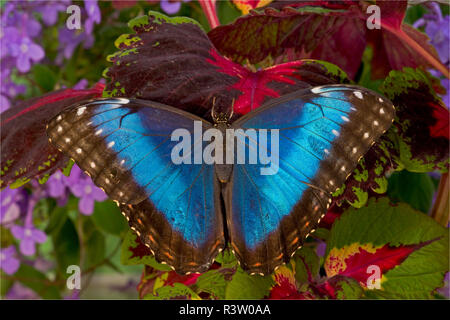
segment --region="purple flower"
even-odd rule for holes
[[[5,29],[1,28],[0,31],[0,39],[2,46],[1,44],[0,58],[3,58],[7,56],[11,55],[13,47],[13,46],[18,44],[19,42],[20,37],[20,33],[18,29],[14,27],[6,27]]]
[[[85,23],[85,27],[86,33],[92,33],[94,24],[95,23],[97,24],[101,22],[101,13],[97,3],[97,0],[85,0],[85,7],[88,17]]]
[[[181,6],[181,1],[160,0],[160,6],[162,10],[168,14],[175,14],[180,10]],[[183,0],[183,2],[188,2],[191,0]]]
[[[50,196],[54,198],[58,198],[64,196],[66,192],[66,183],[64,179],[66,177],[58,170],[49,178],[46,184],[47,188],[47,191]]]
[[[35,8],[37,12],[41,13],[44,23],[49,26],[54,25],[57,21],[59,12],[63,11],[65,12],[68,5],[69,5],[70,1],[66,0],[62,1],[39,1],[35,2],[36,6]]]
[[[20,213],[20,207],[17,202],[21,199],[20,189],[12,189],[8,188],[0,191],[0,225],[7,225],[15,221],[19,217]]]
[[[36,229],[32,224],[28,224],[28,226],[26,222],[26,225],[22,227],[17,225],[11,227],[11,232],[15,238],[20,240],[20,251],[25,255],[31,255],[35,254],[35,243],[44,243],[47,238],[46,234],[40,230]]]
[[[93,213],[95,201],[103,201],[107,199],[107,195],[99,188],[94,185],[90,177],[82,173],[80,168],[78,166],[74,165],[71,172],[70,178],[70,188],[72,192],[75,196],[79,198],[79,205],[78,205],[80,213],[86,215],[90,215]],[[77,179],[81,175],[83,176]]]
[[[69,194],[68,183],[67,184],[68,177],[64,176],[61,171],[57,171],[53,174],[52,174],[45,185],[46,186],[46,190],[49,196],[57,199],[57,203],[60,207],[64,206],[67,202]]]
[[[2,269],[6,274],[11,275],[15,273],[18,269],[20,265],[20,261],[17,258],[17,253],[15,248],[12,244],[11,246],[5,248],[1,248],[0,251],[0,269]]]
[[[430,43],[435,47],[440,59],[445,66],[450,67],[450,36],[448,32],[448,27],[450,24],[450,16],[443,17],[439,5],[433,2],[429,2],[425,4],[430,11],[420,19],[415,22],[413,26],[417,28],[424,26],[426,34],[430,37]],[[442,79],[441,83],[447,90],[447,94],[442,97],[445,104],[448,108],[450,105],[449,79]],[[437,77],[440,77],[440,73],[434,70],[430,70],[432,74]]]
[[[27,299],[39,299],[39,297],[35,292],[28,288],[22,285],[18,282],[15,282],[6,295],[6,299],[18,299],[22,300]]]
[[[81,290],[75,289],[70,294],[64,297],[64,300],[77,300],[79,299],[80,291]]]
[[[319,257],[324,257],[326,252],[326,243],[323,241],[319,241],[317,246],[316,248],[316,252]]]
[[[94,38],[92,35],[81,32],[77,30],[70,30],[64,27],[64,28],[59,29],[59,49],[61,50],[61,54],[56,59],[58,64],[62,63],[63,58],[68,59],[72,57],[73,53],[79,44],[83,43],[84,48],[91,48],[94,42]]]
[[[449,272],[447,272],[444,278],[444,286],[441,288],[440,288],[437,290],[438,292],[439,293],[448,299],[450,298],[450,294],[449,279]]]
[[[1,93],[0,94],[0,113],[2,113],[6,110],[9,109],[10,105],[10,101],[9,100],[6,96]]]
[[[81,90],[86,89],[88,87],[89,83],[87,79],[82,79],[72,87],[72,89]]]
[[[8,79],[3,79],[3,75],[2,74],[2,79],[0,87],[1,102],[0,107],[0,112],[2,112],[6,110],[10,107],[10,100],[17,96],[17,95],[25,93],[27,87],[23,85],[19,85],[12,82]]]
[[[27,37],[23,37],[19,43],[15,43],[11,45],[11,55],[17,58],[16,66],[20,72],[26,72],[30,70],[31,66],[31,61],[37,62],[43,59],[45,55],[44,51],[41,46],[38,45],[31,41],[31,39]]]

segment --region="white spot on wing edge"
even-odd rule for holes
[[[108,148],[112,148],[115,144],[115,141],[112,141],[108,143],[107,146]]]
[[[339,132],[337,130],[333,129],[332,132],[337,138],[339,136]]]
[[[80,107],[77,111],[77,115],[80,116],[85,112],[86,108],[85,105],[84,107]]]
[[[318,93],[322,92],[321,88],[319,87],[315,87],[311,89],[311,92],[318,94]]]
[[[354,91],[353,94],[355,96],[359,99],[363,99],[363,96],[361,92],[359,91]]]

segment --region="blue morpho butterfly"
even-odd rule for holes
[[[394,117],[394,107],[390,101],[374,92],[361,87],[346,85],[328,85],[297,91],[272,101],[230,123],[230,113],[212,113],[214,124],[185,111],[155,102],[134,99],[116,98],[92,100],[68,108],[50,121],[47,130],[50,142],[73,159],[119,206],[132,228],[152,251],[158,261],[169,264],[179,273],[202,272],[206,271],[218,253],[229,244],[243,269],[251,273],[267,274],[289,259],[315,229],[331,204],[331,193],[341,186],[370,146],[390,127]],[[175,129],[183,129],[194,136],[195,122],[204,132],[213,127],[220,129],[243,129],[232,139],[249,154],[254,147],[266,147],[269,155],[272,147],[271,134],[266,134],[266,146],[247,133],[246,129],[278,129],[278,166],[275,174],[261,174],[261,168],[267,168],[272,164],[238,162],[238,151],[233,156],[234,164],[208,164],[203,161],[177,164],[172,159],[172,151],[181,142],[171,137]],[[212,143],[199,138],[190,140],[191,151],[199,147],[205,148]]]

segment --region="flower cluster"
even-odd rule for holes
[[[447,68],[450,68],[450,37],[448,30],[450,23],[450,15],[443,17],[439,4],[432,2],[430,2],[425,4],[430,11],[420,19],[415,22],[413,26],[417,28],[424,27],[424,30],[430,38],[430,43],[435,47],[441,61]],[[446,95],[442,97],[444,104],[448,107],[450,107],[450,81],[446,78],[442,78],[441,83],[447,91]],[[440,72],[431,69],[431,73],[435,76],[439,77],[441,76]]]
[[[39,185],[35,180],[31,184],[33,190],[32,194],[28,194],[25,188],[15,189],[5,189],[0,192],[1,209],[0,222],[1,227],[9,229],[12,235],[19,243],[20,253],[25,256],[33,256],[36,252],[36,244],[43,244],[47,239],[46,234],[34,226],[33,221],[33,212],[37,203],[42,199],[47,198],[55,198],[59,206],[64,206],[71,193],[79,199],[78,206],[79,212],[85,215],[91,215],[94,210],[94,205],[95,201],[103,201],[107,199],[106,195],[102,190],[95,186],[89,176],[82,172],[78,166],[74,165],[69,178],[58,171],[51,176],[45,185]],[[1,262],[0,267],[6,274],[14,274],[18,269],[20,265],[19,255],[14,246],[13,245],[0,249],[0,256]]]
[[[11,80],[16,71],[21,74],[29,72],[33,64],[41,62],[45,59],[45,51],[41,44],[43,27],[54,26],[58,21],[59,12],[66,12],[67,7],[71,4],[71,0],[59,0],[57,1],[10,1],[6,3],[1,12],[0,40],[2,44],[2,50],[0,51],[1,67],[0,112],[4,111],[9,108],[13,99],[17,96],[25,93],[26,87]],[[70,58],[76,47],[82,43],[87,49],[93,45],[94,39],[92,32],[94,25],[101,22],[101,14],[96,0],[84,1],[84,8],[87,17],[85,21],[83,30],[69,30],[65,27],[59,29],[60,52],[55,62],[61,64],[64,58]]]

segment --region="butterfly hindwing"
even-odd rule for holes
[[[275,267],[288,260],[309,234],[316,228],[331,202],[331,193],[341,187],[347,177],[355,168],[360,158],[370,147],[391,125],[394,115],[394,108],[390,101],[369,90],[354,86],[330,85],[299,91],[271,102],[237,120],[231,127],[238,129],[278,129],[279,136],[278,159],[279,164],[273,174],[261,174],[261,169],[270,166],[259,164],[235,164],[231,180],[225,188],[224,195],[231,245],[244,269],[257,273],[271,273]],[[236,144],[245,145],[247,153],[250,149],[267,147],[249,136],[237,134]],[[267,146],[270,155],[272,146],[269,140]],[[277,156],[275,150],[272,156]]]
[[[172,141],[171,135],[175,129],[182,129],[194,137],[194,120],[200,121],[204,130],[212,126],[207,122],[180,110],[149,101],[121,99],[99,99],[73,107],[65,111],[50,121],[47,130],[50,141],[62,151],[75,160],[79,167],[87,172],[98,186],[105,190],[109,197],[117,202],[131,227],[150,248],[158,260],[170,264],[180,273],[204,271],[218,252],[224,245],[223,219],[220,207],[220,195],[217,190],[214,166],[201,164],[175,164],[171,159],[172,151],[179,141]],[[201,139],[196,141],[189,141],[193,151],[195,144],[205,144]]]

